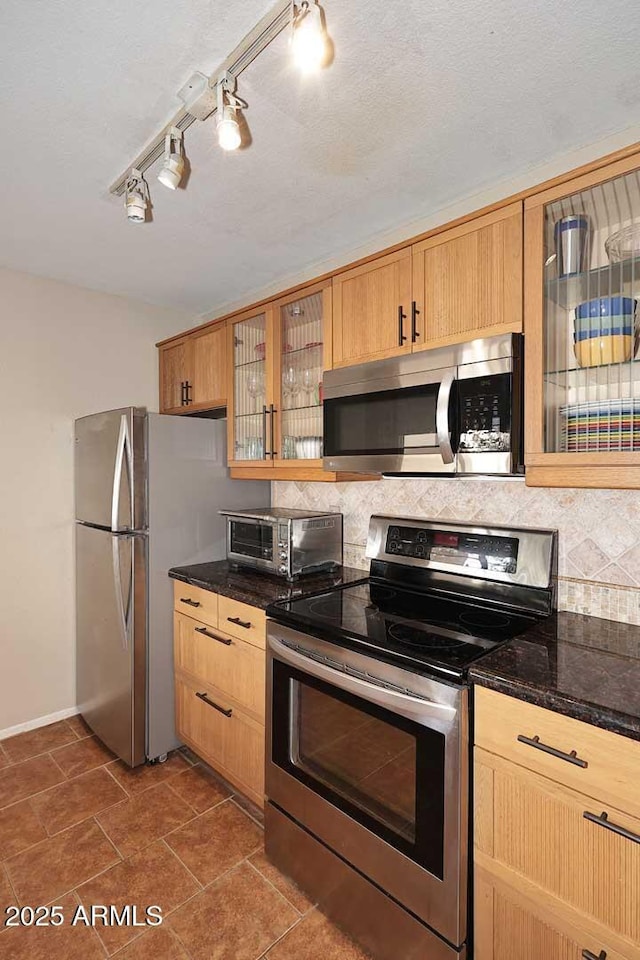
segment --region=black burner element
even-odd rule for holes
[[[392,639],[405,645],[431,649],[450,649],[465,645],[465,639],[435,633],[403,623],[394,624],[388,628],[388,636]]]

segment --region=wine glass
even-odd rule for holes
[[[257,401],[261,388],[261,378],[258,372],[254,370],[251,370],[247,377],[247,381],[246,385],[248,394],[253,400],[253,405],[254,409],[253,412],[257,412]]]
[[[282,378],[284,396],[289,398],[289,404],[285,403],[285,406],[290,407],[294,406],[297,381],[297,372],[291,364],[284,370]]]
[[[316,379],[314,375],[314,371],[310,368],[305,368],[302,373],[302,380],[301,382],[302,388],[305,394],[305,402],[307,406],[312,406],[314,403],[314,394],[316,386]]]

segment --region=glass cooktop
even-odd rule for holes
[[[462,678],[471,663],[499,644],[524,632],[536,622],[536,618],[501,608],[427,593],[417,593],[370,581],[349,587],[334,589],[319,595],[280,602],[269,609],[269,616],[287,625],[312,632],[345,646],[351,646],[406,666],[425,667],[456,678]]]

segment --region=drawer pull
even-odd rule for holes
[[[232,709],[226,709],[222,707],[210,699],[208,697],[206,693],[202,693],[196,692],[196,697],[202,700],[208,705],[227,717],[232,717]]]
[[[189,598],[180,598],[180,602],[196,608],[201,606],[201,602],[195,601]]]
[[[609,821],[607,812],[604,812],[599,816],[586,811],[583,814],[583,818],[619,835],[635,843],[640,844],[640,835],[628,830],[625,828]]]
[[[232,644],[232,640],[230,638],[226,638],[220,637],[214,634],[209,631],[204,627],[195,628],[195,631],[211,639],[228,646]]]
[[[575,749],[568,753],[559,750],[540,741],[539,735],[531,738],[523,735],[517,735],[517,741],[535,748],[555,757],[585,769],[588,767],[588,762],[578,757]]]
[[[605,950],[601,950],[599,954],[597,955],[587,949],[583,949],[581,955],[584,960],[606,960],[607,954]]]
[[[243,621],[238,617],[227,617],[227,621],[246,629],[250,629],[252,625],[251,622]]]

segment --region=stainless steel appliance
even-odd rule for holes
[[[548,530],[516,529],[376,516],[370,520],[367,554],[371,561],[368,581],[272,605],[268,610],[268,676],[265,838],[269,859],[295,880],[377,960],[466,957],[469,944],[469,693],[465,680],[468,666],[490,649],[525,631],[554,610],[555,532]]]
[[[513,334],[409,354],[403,356],[329,371],[324,376],[324,465],[325,469],[383,473],[479,474],[513,475],[523,472],[522,423],[523,375],[523,336]]]
[[[118,756],[131,766],[160,757],[175,746],[172,639],[172,585],[166,574],[172,565],[219,559],[225,557],[225,526],[217,511],[222,504],[243,506],[257,498],[269,502],[269,483],[230,480],[226,466],[226,421],[150,415],[144,409],[129,407],[78,419],[75,426],[77,702],[80,712],[95,734]]]
[[[343,551],[343,519],[340,513],[322,513],[288,509],[268,508],[264,509],[234,510],[228,509],[219,511],[227,518],[227,558],[230,563],[260,570],[290,579],[324,570],[330,570],[342,565]]]

